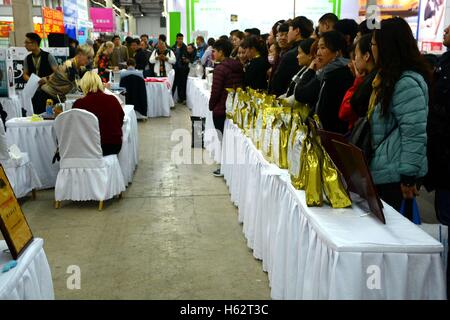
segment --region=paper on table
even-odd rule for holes
[[[28,116],[29,115],[33,114],[33,110],[31,100],[39,86],[40,77],[33,73],[31,75],[22,92],[23,106],[27,111]]]

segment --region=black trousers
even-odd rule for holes
[[[401,205],[403,199],[403,195],[402,195],[400,183],[392,183],[388,184],[384,184],[378,185],[376,187],[378,191],[380,198],[395,209],[395,210],[400,211]]]
[[[103,156],[113,155],[114,154],[118,154],[121,150],[122,144],[115,145],[111,144],[103,144],[102,143],[101,148],[102,146]]]
[[[222,116],[216,117],[218,116],[213,116],[213,122],[216,129],[216,130],[220,131],[223,136],[224,129],[224,125],[226,118],[226,116]]]
[[[394,208],[395,210],[400,211],[403,200],[403,196],[401,191],[401,187],[400,183],[392,183],[390,184],[376,185],[380,198]],[[412,199],[406,199],[405,201],[404,216],[413,222],[413,203]]]
[[[177,68],[175,70],[175,75],[174,84],[172,89],[172,93],[173,95],[177,89],[178,91],[178,95],[179,101],[185,101],[186,99],[186,93],[187,81],[189,73],[189,69]]]
[[[45,92],[39,88],[38,89],[32,99],[33,109],[34,113],[36,114],[40,114],[45,112],[46,110],[46,103],[47,99],[52,99],[55,105],[58,101],[57,98],[50,95]]]

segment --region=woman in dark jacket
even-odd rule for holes
[[[366,116],[372,89],[372,84],[377,72],[371,49],[371,34],[361,36],[356,44],[354,52],[354,61],[352,61],[354,68],[354,72],[356,76],[352,87],[347,92],[342,102],[339,113],[339,117],[340,119],[349,123],[349,130],[352,130],[355,123],[360,117]]]
[[[245,69],[244,83],[244,87],[249,87],[255,89],[267,90],[268,86],[267,77],[267,72],[270,67],[267,56],[267,50],[264,41],[261,41],[258,37],[254,36],[250,36],[244,40],[241,46],[246,50],[246,54],[249,61]]]
[[[213,75],[213,81],[210,100],[209,101],[209,108],[213,114],[213,121],[216,129],[220,132],[219,137],[221,137],[223,133],[226,116],[226,108],[225,106],[228,95],[227,88],[235,88],[242,87],[244,75],[242,64],[240,62],[229,57],[232,50],[232,44],[227,40],[217,40],[213,46],[213,54],[218,65],[215,67]],[[222,176],[219,168],[214,173],[215,176]]]
[[[298,49],[298,53],[297,57],[298,63],[301,68],[299,72],[295,75],[291,82],[285,95],[286,97],[290,97],[294,95],[296,86],[301,80],[308,69],[309,66],[315,57],[317,49],[317,44],[314,39],[310,38],[304,40],[299,44]]]
[[[338,116],[341,103],[347,90],[352,86],[354,80],[353,75],[348,67],[349,60],[342,57],[347,49],[346,41],[342,34],[336,31],[330,31],[322,34],[319,39],[316,59],[311,64],[308,71],[305,72],[302,79],[295,89],[295,96],[296,100],[309,105],[312,113],[318,115],[325,130],[338,133],[345,133],[348,127],[347,123],[340,120]]]

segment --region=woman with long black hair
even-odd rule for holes
[[[412,199],[417,195],[421,179],[426,175],[428,169],[426,152],[427,142],[427,117],[429,97],[429,90],[428,85],[431,73],[429,66],[426,61],[420,53],[410,27],[404,19],[397,17],[381,21],[381,28],[374,31],[371,46],[373,55],[379,71],[372,84],[373,88],[368,109],[368,115],[371,127],[373,148],[374,152],[370,165],[371,172],[381,198],[396,209],[400,211],[402,199]]]
[[[255,36],[251,36],[246,38],[241,45],[246,51],[246,56],[248,60],[248,63],[245,68],[244,85],[245,87],[249,87],[255,89],[267,90],[268,85],[267,78],[267,72],[270,67],[268,60],[268,55],[266,45],[264,41],[259,37]]]

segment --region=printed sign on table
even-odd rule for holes
[[[16,260],[20,255],[33,240],[33,235],[25,217],[17,200],[2,165],[0,165],[0,228],[12,256]]]

